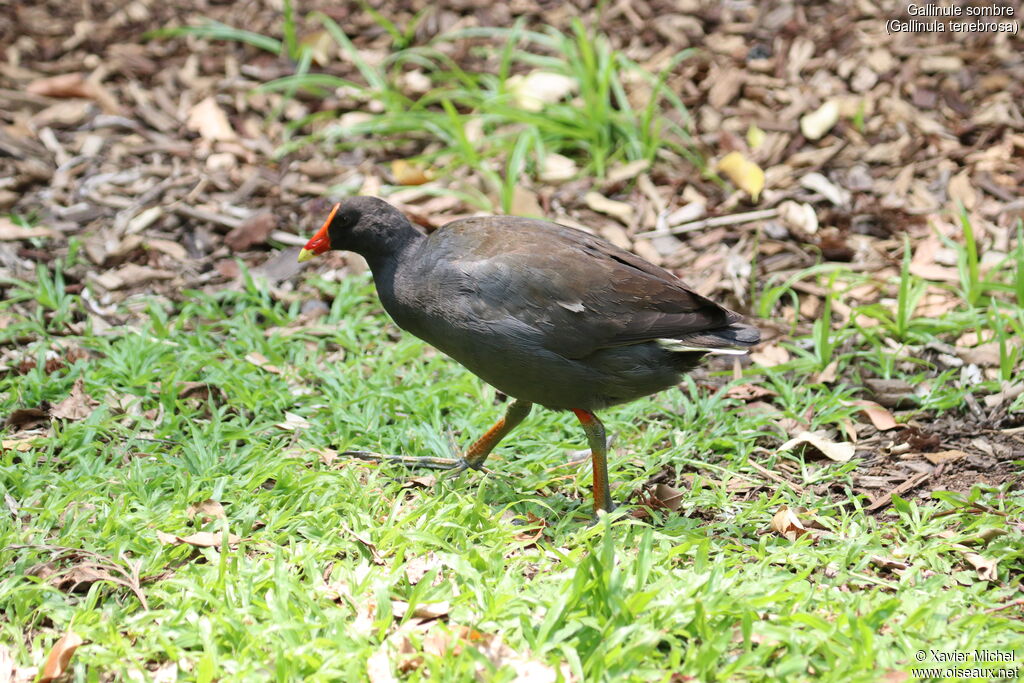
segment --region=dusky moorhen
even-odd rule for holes
[[[592,454],[594,510],[612,510],[607,474],[605,429],[593,411],[649,395],[674,385],[707,354],[738,354],[759,341],[758,329],[742,322],[741,316],[692,291],[671,273],[588,233],[547,221],[507,216],[476,217],[454,221],[427,235],[416,228],[396,208],[375,197],[355,197],[335,205],[324,224],[299,254],[300,263],[333,248],[362,254],[370,266],[380,300],[398,326],[435,346],[485,381],[512,398],[504,416],[457,459],[398,457],[403,461],[479,470],[496,444],[527,416],[534,403],[548,408],[572,410],[584,428]]]

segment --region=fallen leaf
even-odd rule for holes
[[[804,187],[813,191],[821,194],[834,205],[839,206],[848,206],[850,199],[850,192],[837,186],[820,173],[814,172],[804,175],[800,180],[800,184]]]
[[[83,73],[69,73],[44,78],[33,81],[26,86],[26,91],[32,94],[56,98],[85,98],[95,100],[107,114],[117,114],[120,110],[116,100],[106,88],[96,78],[87,78]]]
[[[176,274],[169,270],[158,269],[133,263],[127,263],[117,269],[105,272],[95,276],[96,282],[106,290],[117,290],[141,285],[156,281],[169,280],[175,278]]]
[[[544,535],[544,531],[547,526],[546,520],[528,512],[527,515],[527,524],[535,527],[534,529],[521,532],[515,535],[514,539],[529,545],[533,544]]]
[[[286,411],[285,414],[285,421],[276,424],[275,426],[284,430],[293,431],[311,428],[311,424],[302,416]]]
[[[777,392],[762,386],[747,383],[732,386],[723,394],[727,398],[731,398],[749,402],[757,400],[765,397],[778,396]]]
[[[25,408],[13,410],[4,423],[4,427],[12,427],[15,431],[22,430],[28,430],[48,424],[49,420],[49,414],[44,410],[40,408]]]
[[[424,476],[411,477],[403,483],[402,488],[409,488],[418,487],[427,489],[432,488],[437,484],[437,477],[434,475],[422,475]]]
[[[964,559],[976,569],[980,579],[988,581],[998,581],[997,562],[999,561],[994,558],[987,558],[974,552],[964,552]]]
[[[607,183],[614,184],[634,179],[649,168],[650,162],[645,159],[640,159],[612,167],[606,174]]]
[[[750,354],[750,359],[755,363],[763,367],[773,367],[784,364],[790,360],[790,355],[787,349],[781,346],[773,344],[767,344],[761,349]]]
[[[387,650],[388,645],[384,642],[367,660],[367,676],[370,683],[399,683],[393,672],[391,662]]]
[[[819,222],[814,207],[807,203],[788,200],[781,203],[779,207],[779,216],[783,223],[791,229],[811,235],[816,234],[819,228]]]
[[[537,70],[525,75],[515,75],[508,78],[505,83],[505,87],[512,97],[512,101],[521,108],[528,111],[538,112],[544,109],[546,105],[558,102],[576,90],[577,86],[575,79],[561,74]]]
[[[427,574],[436,569],[439,569],[442,565],[441,559],[432,551],[428,551],[425,555],[415,556],[407,559],[403,568],[407,579],[411,586],[420,582]]]
[[[0,241],[11,241],[35,238],[51,238],[55,237],[59,234],[49,228],[41,226],[31,227],[24,227],[15,223],[9,218],[4,216],[0,216]]]
[[[541,166],[539,176],[542,181],[546,183],[558,183],[568,181],[575,177],[579,170],[575,161],[568,157],[555,153],[546,153]]]
[[[275,374],[281,374],[281,369],[274,365],[262,354],[258,352],[251,352],[245,356],[245,360],[258,367],[268,372]]]
[[[401,159],[391,161],[391,170],[396,184],[407,186],[416,186],[425,184],[433,179],[433,173],[425,165]]]
[[[274,215],[268,212],[263,212],[245,220],[226,235],[223,240],[234,252],[243,251],[253,246],[265,243],[268,237],[277,228],[277,221]]]
[[[975,347],[965,348],[956,348],[956,355],[965,362],[985,367],[1000,367],[1000,347],[998,342],[993,341]]]
[[[224,399],[224,392],[219,387],[206,382],[190,381],[182,384],[178,394],[178,399],[195,399],[199,401],[206,401],[212,397]]]
[[[748,193],[753,201],[757,202],[760,194],[765,186],[765,173],[757,164],[747,159],[740,152],[734,151],[728,154],[719,161],[717,166],[718,170],[728,177],[738,188]]]
[[[746,141],[751,150],[756,150],[763,144],[766,138],[766,133],[755,124],[749,124],[746,136]]]
[[[879,404],[872,401],[864,400],[856,400],[851,404],[858,406],[863,414],[868,418],[877,430],[882,431],[896,428],[898,425],[890,412]]]
[[[944,462],[948,462],[958,460],[967,456],[968,454],[960,450],[953,449],[951,450],[941,451],[933,453],[925,453],[921,455],[931,463],[937,465]]]
[[[793,541],[810,531],[801,521],[795,511],[791,509],[786,505],[782,505],[773,516],[770,524],[770,528],[777,533],[790,540]]]
[[[160,542],[165,545],[180,545],[185,544],[197,547],[215,547],[219,548],[222,544],[223,536],[222,532],[197,532],[187,536],[180,536],[166,533],[158,530],[157,537]],[[234,546],[238,545],[242,540],[239,536],[232,534],[228,534],[228,541],[229,545]]]
[[[30,450],[38,438],[39,437],[35,435],[25,437],[9,439],[3,439],[0,443],[0,450],[12,450],[16,452],[26,452]]]
[[[51,416],[56,418],[77,421],[87,418],[98,403],[84,391],[84,380],[80,377],[75,380],[69,396],[53,407],[50,412]]]
[[[791,450],[798,445],[806,444],[812,447],[830,459],[837,462],[847,462],[852,458],[855,452],[854,444],[843,442],[834,442],[823,436],[814,432],[804,431],[778,448],[780,452]]]
[[[822,371],[815,373],[812,379],[812,383],[821,383],[826,384],[834,382],[836,381],[839,364],[839,360],[832,360]]]
[[[50,651],[39,675],[38,683],[50,683],[66,672],[72,657],[79,646],[83,644],[83,639],[72,631],[67,631],[54,645]]]
[[[189,112],[186,125],[191,130],[197,131],[202,138],[211,142],[220,141],[229,141],[237,139],[237,136],[224,112],[220,107],[214,97],[210,96],[193,106]]]
[[[629,204],[622,202],[609,199],[597,192],[589,191],[584,195],[584,200],[588,207],[597,212],[612,216],[625,225],[631,224],[634,214],[633,207]]]
[[[801,117],[800,122],[801,133],[809,140],[817,140],[824,136],[839,121],[840,109],[838,101],[834,99],[825,102],[816,110]]]
[[[189,519],[193,519],[198,515],[203,515],[211,519],[215,518],[226,519],[226,513],[221,503],[213,499],[209,498],[198,503],[190,504],[186,510],[186,514]]]
[[[518,185],[514,189],[511,209],[510,214],[515,216],[534,217],[542,216],[544,212],[537,198],[537,194],[528,188]]]
[[[412,609],[412,616],[421,619],[437,619],[448,615],[450,611],[451,607],[449,600],[431,603],[419,603]],[[396,619],[403,619],[409,612],[409,603],[399,600],[391,600],[392,613]]]

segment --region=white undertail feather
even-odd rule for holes
[[[688,345],[677,340],[661,338],[656,340],[656,343],[666,350],[674,352],[700,352],[715,355],[747,355],[747,349],[725,348],[715,348],[695,346]]]

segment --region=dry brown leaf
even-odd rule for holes
[[[0,241],[11,241],[35,238],[51,238],[55,237],[59,234],[49,228],[42,226],[26,227],[16,224],[8,217],[4,216],[0,216]]]
[[[428,573],[442,566],[442,561],[432,550],[426,554],[421,556],[414,556],[406,561],[404,565],[404,569],[408,582],[412,585],[419,583]]]
[[[226,518],[226,513],[221,503],[213,499],[208,498],[198,503],[190,504],[186,510],[186,514],[189,519],[193,519],[198,515],[203,515],[210,519],[219,518]]]
[[[577,89],[577,83],[573,78],[560,74],[537,70],[525,75],[513,75],[506,80],[505,87],[512,97],[513,102],[522,109],[529,111],[538,112],[544,109],[546,105],[556,103],[569,95]]]
[[[921,455],[931,463],[936,465],[945,462],[955,461],[967,456],[968,454],[960,450],[953,449],[931,453],[925,453]]]
[[[597,192],[589,191],[584,196],[584,201],[590,209],[611,216],[626,225],[630,225],[634,216],[634,211],[632,206],[626,203],[609,199]]]
[[[538,517],[532,513],[527,512],[527,524],[536,526],[535,528],[528,531],[524,531],[519,533],[514,536],[515,540],[522,542],[528,545],[535,544],[537,540],[543,536],[547,523],[545,519]]]
[[[83,639],[72,631],[67,631],[54,645],[50,651],[39,675],[38,683],[50,683],[66,672],[72,657],[79,646],[83,644]]]
[[[778,393],[763,386],[746,383],[732,386],[728,389],[724,395],[725,397],[749,402],[772,396],[778,396]]]
[[[988,581],[997,581],[998,577],[997,566],[998,560],[992,558],[988,558],[976,553],[970,552],[964,552],[964,559],[976,569],[980,579]]]
[[[127,263],[116,270],[102,273],[95,277],[96,282],[106,290],[117,290],[141,285],[156,281],[173,279],[176,275],[174,272],[133,263]]]
[[[634,179],[650,167],[650,162],[644,159],[640,159],[622,164],[615,165],[607,171],[605,178],[609,184],[615,184]]]
[[[253,216],[245,220],[225,236],[224,241],[235,252],[247,250],[253,246],[265,243],[267,239],[277,226],[277,221],[274,215],[268,212],[264,212]]]
[[[864,400],[857,400],[852,403],[861,408],[861,412],[868,418],[877,430],[882,431],[896,428],[898,425],[890,412],[879,404],[872,401]]]
[[[168,545],[180,545],[185,544],[197,547],[215,547],[219,548],[222,544],[223,538],[223,534],[219,532],[199,532],[186,536],[180,536],[167,533],[157,530],[157,537],[161,544]],[[232,534],[228,534],[228,541],[229,545],[234,546],[238,545],[242,540],[239,536]]]
[[[558,183],[565,182],[574,178],[579,171],[579,169],[575,161],[568,157],[555,153],[547,153],[541,165],[539,176],[540,180],[546,183]]]
[[[223,391],[215,385],[206,382],[190,381],[182,384],[178,394],[178,399],[195,399],[199,401],[205,401],[213,397],[224,398]]]
[[[812,379],[812,383],[821,383],[826,384],[836,382],[839,364],[839,360],[832,360],[822,371],[815,373]]]
[[[511,210],[511,215],[528,217],[538,217],[543,216],[544,212],[538,200],[537,194],[531,190],[518,184],[514,189]]]
[[[753,201],[757,202],[760,194],[765,186],[765,173],[757,164],[747,159],[740,152],[734,151],[728,154],[718,162],[717,169],[727,177],[740,189],[748,193]]]
[[[25,408],[14,410],[7,418],[4,423],[4,427],[11,427],[16,431],[22,430],[27,431],[45,425],[49,423],[49,413],[39,408]]]
[[[993,341],[975,347],[967,348],[956,348],[957,356],[967,363],[970,363],[984,367],[999,367],[1000,363],[1000,347],[998,342]]]
[[[855,448],[853,444],[845,442],[835,442],[815,432],[805,431],[785,443],[779,448],[779,452],[790,450],[799,445],[804,444],[809,445],[830,459],[837,462],[847,462],[852,458],[855,452]]]
[[[87,418],[98,404],[94,399],[84,392],[84,380],[80,377],[75,380],[69,396],[53,407],[50,412],[51,416],[56,418],[77,421]]]
[[[32,435],[15,438],[0,440],[0,451],[5,450],[12,450],[16,452],[26,452],[30,450],[38,438],[38,435]]]
[[[81,97],[89,97],[85,92],[85,75],[81,73],[67,73],[34,80],[24,88],[30,94],[56,98]]]
[[[437,477],[434,475],[422,475],[424,476],[411,477],[403,483],[402,488],[411,488],[416,487],[428,489],[434,487],[437,482]]]
[[[810,531],[799,518],[797,512],[786,505],[782,505],[773,516],[769,527],[775,532],[789,540],[793,541]]]
[[[437,619],[448,615],[450,611],[451,606],[449,601],[440,601],[432,603],[418,603],[412,611],[412,616],[416,618],[425,619]],[[409,603],[399,600],[391,600],[392,613],[396,619],[403,619],[409,612]]]
[[[187,120],[187,127],[191,130],[197,131],[202,138],[211,142],[236,140],[237,136],[226,115],[213,96],[209,96],[195,105],[190,109]]]
[[[773,367],[784,364],[790,360],[790,355],[787,349],[779,345],[771,344],[767,344],[761,349],[750,354],[750,357],[753,362],[763,367]]]
[[[274,365],[262,354],[258,352],[251,352],[245,356],[245,360],[258,367],[268,372],[275,374],[281,374],[281,369]]]
[[[311,427],[311,424],[302,416],[286,411],[285,414],[285,421],[274,424],[277,428],[289,431],[303,430]]]
[[[367,676],[370,683],[398,683],[398,679],[394,675],[389,655],[387,651],[388,643],[385,642],[367,659]]]
[[[654,489],[652,496],[654,500],[662,506],[674,512],[678,510],[686,493],[665,484],[657,484]]]

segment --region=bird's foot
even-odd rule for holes
[[[482,464],[470,462],[460,455],[455,457],[447,458],[428,456],[413,456],[386,454],[367,451],[345,451],[339,454],[369,462],[387,462],[401,464],[410,467],[417,467],[449,471],[443,478],[452,478],[456,477],[467,469],[473,469],[485,472],[489,472]]]

